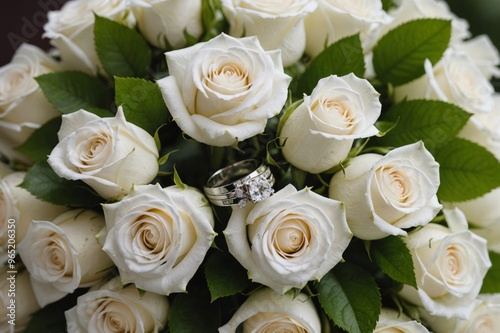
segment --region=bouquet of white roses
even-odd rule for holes
[[[0,195],[2,332],[345,332],[496,332],[500,327],[500,210],[500,97],[490,81],[500,75],[498,52],[486,35],[472,38],[466,22],[453,14],[444,2],[435,0],[367,1],[305,0],[274,1],[200,0],[70,0],[59,10],[50,12],[43,32],[55,49],[49,54],[30,44],[20,45],[11,62],[0,69]]]

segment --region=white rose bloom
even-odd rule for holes
[[[500,55],[498,50],[487,35],[480,35],[473,38],[453,45],[454,48],[467,54],[473,61],[482,73],[487,79],[491,79],[493,77],[500,77],[500,70],[498,67],[500,64]]]
[[[35,45],[22,44],[15,53],[10,63],[0,67],[0,155],[4,155],[8,158],[27,163],[32,161],[14,149],[21,144],[38,128],[49,120],[60,115],[46,99],[34,78],[40,75],[60,71],[60,65]]]
[[[310,297],[303,293],[295,295],[291,292],[282,295],[268,288],[263,288],[252,293],[249,297],[237,310],[228,323],[219,328],[219,333],[232,333],[239,332],[238,327],[242,327],[242,333],[249,333],[282,332],[307,333],[317,333],[321,332],[321,325],[319,316],[316,310],[315,306]]]
[[[88,292],[78,297],[76,305],[65,312],[68,332],[77,333],[97,333],[120,332],[149,333],[158,333],[166,326],[169,310],[169,303],[167,297],[150,292],[146,292],[142,295],[135,285],[131,284],[123,287],[118,276],[111,280],[99,288],[93,288]]]
[[[429,60],[426,60],[424,66],[425,70],[425,74],[419,78],[403,85],[395,87],[394,92],[394,96],[397,101],[405,99],[429,99],[440,100],[455,104],[467,111],[471,113],[481,113],[490,112],[493,107],[494,103],[493,97],[494,89],[491,83],[483,74],[473,61],[464,53],[448,49],[444,54],[442,59],[433,66]]]
[[[34,295],[30,280],[29,272],[25,270],[18,271],[17,274],[9,274],[7,267],[3,267],[0,276],[0,331],[5,333],[10,332],[20,333],[24,331],[34,313],[41,309],[37,302],[33,302]],[[14,304],[10,303],[12,299],[16,300]],[[11,296],[14,289],[15,297]],[[15,325],[11,325],[12,321]]]
[[[367,80],[358,78],[353,73],[340,77],[333,75],[319,80],[310,97],[304,94],[304,101],[291,114],[284,124],[279,134],[282,147],[282,152],[286,160],[298,168],[311,173],[321,173],[342,162],[347,157],[355,139],[369,137],[379,133],[374,124],[380,115],[381,107],[379,100],[379,94]]]
[[[382,308],[377,324],[373,333],[429,333],[428,329],[423,325],[416,321],[411,319],[404,314],[394,309],[388,308]]]
[[[176,186],[164,188],[158,185],[151,185],[135,186],[133,190],[119,202],[103,205],[106,221],[107,232],[103,248],[113,260],[118,268],[123,283],[133,282],[138,288],[160,294],[168,294],[176,292],[185,292],[187,284],[200,266],[216,235],[213,229],[214,221],[212,211],[204,196],[196,188],[187,187],[183,189]]]
[[[186,43],[185,33],[197,38],[203,33],[203,29],[201,19],[201,14],[202,0],[129,0],[131,8],[137,21],[139,29],[145,38],[153,45],[159,48],[166,49],[169,47],[177,49],[184,47]]]
[[[57,50],[61,57],[63,68],[70,70],[78,70],[93,74],[97,73],[99,67],[101,66],[95,48],[93,32],[94,26],[94,14],[131,26],[135,25],[135,20],[129,8],[126,0],[73,0],[65,3],[60,10],[52,11],[47,12],[48,21],[44,26],[44,31],[43,38],[50,38],[50,42]]]
[[[101,118],[89,112],[82,110],[63,115],[60,129],[58,133],[59,142],[49,155],[48,162],[54,170],[60,177],[72,180],[81,180],[89,185],[101,196],[106,199],[119,198],[129,192],[133,185],[140,185],[149,183],[157,174],[159,169],[158,160],[159,154],[153,137],[139,126],[126,121],[122,108],[120,106],[115,117]]]
[[[350,160],[348,166],[342,171],[337,172],[330,181],[329,194],[330,198],[342,201],[346,207],[347,221],[350,228],[356,237],[367,240],[381,239],[389,235],[404,235],[408,233],[403,229],[424,225],[428,223],[435,217],[442,207],[439,203],[436,194],[440,182],[439,175],[439,166],[432,155],[426,150],[422,142],[419,142],[394,149],[385,155],[373,154],[358,155]]]
[[[443,317],[435,316],[431,316],[427,313],[424,312],[422,315],[429,327],[436,333],[473,333],[477,332],[486,333],[496,333],[500,331],[500,294],[480,294],[474,303],[474,309],[468,319],[464,320],[465,319],[452,318],[448,319]]]
[[[270,287],[281,294],[292,288],[303,288],[309,280],[319,280],[341,260],[344,251],[350,242],[352,235],[346,223],[344,207],[340,202],[332,200],[315,193],[308,188],[298,191],[292,185],[288,185],[272,196],[256,204],[247,204],[246,208],[234,208],[224,233],[228,246],[229,251],[248,271],[249,277],[254,281]]]
[[[305,49],[306,39],[304,23],[304,18],[316,9],[317,5],[315,1],[305,0],[270,1],[266,0],[251,1],[247,0],[221,0],[222,8],[230,26],[229,34],[235,37],[250,36],[257,36],[262,46],[265,50],[271,50],[280,49],[284,67],[291,65],[301,58]]]
[[[474,301],[478,295],[481,288],[483,279],[491,265],[488,252],[486,240],[467,230],[467,221],[462,213],[457,209],[450,210],[443,209],[449,228],[435,223],[430,223],[421,228],[413,231],[404,239],[412,256],[418,289],[405,284],[400,293],[402,297],[418,306],[422,306],[430,315],[464,319],[470,316],[474,308]]]
[[[19,186],[23,181],[26,173],[18,171],[9,174],[0,179],[0,242],[1,246],[0,251],[0,265],[5,262],[7,255],[7,250],[6,246],[8,238],[9,220],[14,221],[15,229],[15,238],[17,244],[24,239],[32,220],[51,220],[69,209],[68,207],[56,205],[39,200],[29,192]]]
[[[29,272],[36,300],[41,307],[58,300],[80,287],[88,287],[97,283],[109,273],[109,269],[113,267],[113,263],[98,243],[94,236],[104,227],[104,218],[99,214],[90,210],[75,209],[61,214],[52,221],[32,221],[27,233],[22,242],[17,245],[18,253]]]
[[[382,1],[378,0],[347,1],[339,0],[317,0],[318,6],[314,12],[306,16],[305,20],[306,36],[306,47],[305,51],[309,56],[314,57],[324,50],[325,42],[327,46],[345,37],[359,33],[363,44],[371,39],[370,35],[381,25],[387,24],[393,19],[382,9]]]
[[[257,37],[237,38],[222,34],[207,42],[197,44],[191,47],[165,53],[170,76],[157,81],[166,104],[178,126],[188,135],[200,142],[215,146],[229,146],[263,132],[268,119],[278,114],[286,101],[291,78],[284,73],[279,50],[271,51],[264,51],[258,41]]]

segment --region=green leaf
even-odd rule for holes
[[[336,266],[319,281],[318,285],[319,302],[328,316],[337,326],[350,333],[356,333],[373,332],[381,310],[381,303],[380,294],[377,285],[371,276],[360,267],[350,263],[344,262]]]
[[[463,127],[471,115],[454,104],[432,100],[410,100],[396,104],[388,111],[383,120],[398,124],[382,137],[373,139],[375,145],[398,147],[416,142],[420,140],[424,142],[425,146],[431,153],[444,144],[456,136]]]
[[[58,176],[53,170],[47,161],[41,161],[34,164],[28,172],[20,186],[27,190],[42,201],[50,202],[57,205],[76,206],[93,206],[102,202],[102,198],[95,195],[90,187],[81,181],[75,181],[67,180]]]
[[[56,117],[45,124],[35,131],[33,133],[22,145],[16,149],[21,152],[27,156],[34,161],[41,161],[46,160],[48,156],[52,150],[57,144],[59,142],[57,134],[61,125],[61,117]]]
[[[488,271],[483,281],[482,287],[480,293],[500,293],[500,254],[490,251],[489,256],[492,263],[492,267]]]
[[[202,0],[202,11],[201,16],[204,33],[202,40],[207,41],[220,34],[224,30],[224,26],[227,22],[225,20],[225,16],[221,15],[222,7],[220,0]]]
[[[138,78],[125,78],[115,77],[115,103],[122,106],[126,120],[142,128],[152,135],[154,135],[157,129],[167,122],[169,115],[168,109],[165,104],[158,86],[153,82]]]
[[[211,295],[211,302],[221,297],[230,296],[242,291],[251,284],[247,276],[247,271],[231,256],[226,253],[220,251],[216,251],[207,260],[205,268],[205,275]]]
[[[394,2],[394,0],[382,0],[382,3],[384,11],[386,11],[386,12],[395,7],[397,7],[397,6]]]
[[[390,31],[379,40],[373,51],[373,65],[378,79],[384,82],[392,83],[394,85],[401,85],[409,82],[419,77],[425,73],[424,66],[424,60],[429,59],[433,65],[440,60],[449,43],[451,35],[451,21],[447,20],[426,18],[424,19],[418,19],[407,22]]]
[[[440,186],[438,192],[438,196],[441,201],[450,202],[458,202],[476,198],[489,192],[495,188],[500,186],[500,162],[496,159],[494,155],[485,148],[475,143],[459,138],[455,138],[439,148],[434,154],[435,159],[440,165]]]
[[[131,76],[141,77],[145,75],[151,60],[151,52],[147,43],[143,36],[136,31],[122,24],[106,18],[95,15],[94,36],[96,51],[100,61],[107,73],[111,76],[120,76],[124,77]]]
[[[370,242],[370,255],[373,260],[385,274],[397,282],[409,285],[417,288],[412,257],[407,247],[402,239],[396,236],[389,236],[382,239],[373,241]]]
[[[94,107],[108,109],[111,103],[108,87],[96,78],[82,72],[74,71],[64,71],[44,74],[35,78],[48,101],[61,113],[66,114],[83,109],[92,112],[90,108]]]
[[[176,294],[171,305],[168,322],[170,333],[181,333],[204,332],[216,332],[220,326],[219,317],[216,306],[211,306],[209,299],[208,292],[206,295],[204,290],[189,291],[189,289],[187,294]]]
[[[314,58],[303,74],[299,76],[296,85],[293,89],[294,95],[301,97],[304,94],[310,94],[317,84],[320,79],[332,75],[342,76],[353,72],[357,77],[364,77],[365,65],[363,51],[360,39],[358,34],[350,36],[346,37],[332,44]]]

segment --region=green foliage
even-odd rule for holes
[[[47,159],[47,157],[55,146],[56,146],[59,140],[57,134],[59,130],[61,123],[61,117],[56,117],[45,124],[34,132],[27,141],[26,141],[19,147],[16,149],[23,153],[34,161],[42,161]]]
[[[136,31],[124,25],[109,19],[95,15],[94,36],[96,52],[103,67],[110,77],[116,76],[127,77],[129,76],[142,77],[146,75],[151,61],[151,52],[147,43],[143,36]]]
[[[370,256],[382,271],[394,280],[400,283],[409,285],[417,288],[417,286],[412,259],[411,255],[403,240],[399,237],[395,236],[389,236],[382,239],[373,241],[370,242]]]
[[[97,205],[103,200],[92,192],[89,186],[82,182],[69,180],[62,178],[57,175],[46,161],[41,161],[34,164],[32,168],[27,173],[23,181],[20,186],[28,191],[41,200],[59,205],[74,206],[86,206],[88,207]]]
[[[109,91],[106,85],[96,78],[82,72],[74,71],[63,71],[65,72],[46,73],[35,78],[48,101],[61,113],[66,114],[83,109],[93,113],[95,109],[108,109],[111,103]]]
[[[438,192],[438,196],[442,201],[449,202],[458,202],[476,198],[489,192],[495,188],[500,186],[500,164],[493,154],[483,147],[475,143],[459,138],[455,138],[439,148],[434,154],[435,159],[440,165],[440,177],[441,183]]]
[[[451,21],[440,19],[435,19],[428,18],[413,20],[402,24],[389,32],[379,40],[373,51],[373,65],[378,79],[384,82],[392,84],[396,86],[407,83],[419,77],[425,73],[424,66],[424,60],[429,59],[433,65],[441,59],[442,55],[447,48],[451,35]]]
[[[409,101],[404,101],[394,105],[384,116],[384,121],[397,124],[382,137],[373,139],[373,145],[394,147],[398,147],[420,141],[424,142],[426,149],[432,153],[438,148],[456,136],[463,127],[471,115],[454,104],[433,100],[411,100]]]
[[[167,122],[169,115],[168,110],[164,102],[159,88],[156,83],[139,78],[125,78],[115,77],[115,104],[123,107],[124,115],[128,121],[144,129],[153,136],[158,129]]]
[[[325,275],[317,285],[318,296],[321,306],[328,316],[337,326],[350,333],[357,333],[372,332],[376,325],[379,315],[381,307],[381,303],[380,294],[377,285],[370,274],[366,272],[360,267],[350,263],[344,262],[334,267],[330,272]]]
[[[359,34],[355,35],[346,37],[336,42],[329,46],[312,60],[306,69],[304,73],[297,78],[296,87],[292,87],[292,90],[296,96],[302,97],[302,94],[310,94],[320,79],[332,75],[343,76],[352,73],[359,77],[364,77],[365,67],[364,57]]]
[[[482,287],[480,293],[500,293],[500,254],[495,252],[490,251],[489,256],[492,263],[492,266],[487,273],[483,281]]]
[[[201,16],[204,33],[202,40],[207,41],[218,35],[222,31],[223,31],[226,23],[225,19],[223,15],[221,15],[221,10],[222,6],[220,0],[202,0],[202,11]]]
[[[230,255],[224,252],[216,251],[207,260],[205,268],[205,274],[210,292],[212,302],[221,297],[230,296],[242,291],[251,284],[249,279],[248,279],[246,270]]]

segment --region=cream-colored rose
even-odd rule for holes
[[[391,21],[391,17],[382,9],[382,1],[378,0],[346,1],[340,0],[317,0],[318,6],[314,12],[306,16],[305,20],[306,36],[306,47],[305,51],[309,56],[314,57],[322,51],[327,46],[345,37],[359,33],[363,44],[371,39],[370,35],[374,32],[377,27],[387,24]]]
[[[18,186],[23,182],[26,172],[12,172],[0,179],[0,264],[5,262],[7,255],[7,243],[9,239],[8,230],[15,230],[15,242],[18,243],[23,240],[32,221],[33,220],[51,220],[69,209],[68,207],[56,205],[39,200],[29,192]]]
[[[487,35],[479,35],[479,36],[454,44],[453,47],[459,51],[466,53],[473,61],[482,73],[487,79],[491,79],[493,77],[500,77],[500,68],[497,67],[500,65],[500,55],[498,50]]]
[[[21,270],[14,274],[9,273],[7,267],[3,267],[0,273],[0,332],[5,332],[20,333],[24,331],[34,313],[40,309],[40,307],[37,302],[33,302],[34,295],[30,280],[29,272],[26,270]]]
[[[468,319],[464,320],[462,319],[452,318],[448,319],[443,317],[435,316],[430,316],[427,312],[422,315],[428,326],[436,333],[473,333],[477,332],[484,333],[495,333],[500,331],[500,294],[480,294],[474,303],[474,309]]]
[[[470,316],[474,308],[474,302],[480,291],[485,274],[491,266],[486,240],[467,230],[467,221],[458,209],[451,210],[443,209],[448,227],[434,223],[430,223],[409,233],[407,237],[403,238],[412,256],[418,289],[405,284],[400,294],[403,298],[423,308],[433,316],[442,316],[448,318],[458,318],[465,319]]]
[[[256,37],[236,38],[222,34],[206,42],[197,44],[191,47],[165,53],[170,76],[157,81],[166,104],[178,126],[188,135],[200,142],[215,146],[229,146],[263,132],[268,119],[278,114],[286,102],[290,77],[284,73],[279,50],[271,51],[264,51]]]
[[[38,84],[34,78],[40,75],[60,71],[60,65],[35,45],[22,44],[18,49],[9,63],[0,68],[0,153],[11,159],[27,163],[32,162],[26,157],[13,149],[21,144],[38,128],[49,120],[60,115],[55,109],[45,98]]]
[[[493,86],[476,65],[465,53],[448,49],[444,54],[441,60],[433,66],[429,60],[424,62],[425,74],[419,78],[401,86],[395,87],[394,92],[394,96],[397,101],[405,99],[429,99],[440,100],[455,104],[467,111],[471,113],[481,113],[490,112],[494,104],[493,96],[494,92]]]
[[[298,168],[311,173],[321,173],[342,162],[347,157],[355,139],[368,137],[376,135],[378,131],[374,125],[381,113],[381,104],[379,100],[379,94],[367,80],[358,78],[353,73],[340,77],[333,75],[319,80],[310,97],[305,94],[303,103],[296,108],[285,122],[279,134],[282,147],[282,152],[286,160]]]
[[[345,169],[336,173],[330,181],[329,196],[334,199],[342,201],[346,205],[347,223],[356,237],[367,240],[380,239],[390,235],[404,235],[408,233],[403,229],[424,225],[430,222],[437,214],[441,208],[436,195],[440,181],[439,176],[439,166],[432,155],[426,150],[422,142],[412,144],[394,149],[385,155],[373,154],[365,154],[354,157]]]
[[[282,332],[303,333],[321,333],[321,327],[320,319],[314,304],[309,296],[303,293],[295,295],[291,292],[280,294],[268,288],[263,288],[252,293],[249,297],[237,310],[228,323],[218,329],[220,333],[233,333],[238,332],[238,327],[242,326],[242,333],[248,333]]]
[[[119,198],[129,192],[133,185],[140,185],[149,183],[157,174],[159,169],[158,161],[159,153],[153,137],[139,126],[126,121],[122,108],[120,106],[115,117],[101,118],[89,112],[82,110],[65,115],[63,115],[62,124],[58,133],[59,142],[49,155],[48,162],[54,170],[60,177],[72,180],[81,180],[89,185],[101,196],[106,199]]]
[[[402,313],[394,309],[388,308],[382,308],[380,314],[379,319],[375,328],[374,333],[429,333],[428,329],[423,325],[415,320],[410,319],[409,317]]]
[[[245,0],[221,0],[222,8],[230,26],[229,34],[235,37],[250,36],[257,36],[262,46],[265,50],[271,50],[280,49],[282,58],[283,64],[286,67],[291,65],[301,58],[305,49],[306,39],[304,23],[304,18],[316,9],[317,5],[315,1],[303,0],[272,1],[264,0],[253,1]]]
[[[122,285],[119,277],[116,277],[99,288],[93,288],[88,292],[78,297],[76,305],[65,312],[68,332],[77,333],[97,333],[120,332],[149,333],[159,333],[166,325],[170,307],[167,297],[149,292],[142,293],[132,284],[125,286]]]
[[[233,210],[224,234],[228,244],[229,251],[248,271],[249,277],[254,281],[267,286],[282,294],[292,288],[303,288],[309,280],[319,280],[341,260],[343,252],[349,244],[352,236],[345,219],[345,213],[343,204],[320,195],[308,188],[298,191],[292,185],[288,185],[272,196],[256,204],[248,204],[243,208],[238,207]]]
[[[186,43],[185,33],[196,38],[200,37],[203,32],[201,17],[202,0],[130,0],[130,5],[138,24],[139,29],[144,37],[153,45],[159,48],[164,49],[170,48],[177,49],[184,47]]]
[[[212,211],[205,198],[199,191],[191,187],[182,188],[175,186],[164,188],[158,184],[152,185],[135,186],[133,190],[119,202],[103,205],[106,221],[107,232],[103,248],[115,263],[118,268],[123,283],[134,283],[138,288],[160,294],[167,294],[186,291],[186,286],[200,266],[216,235],[213,229],[214,221]]]
[[[78,70],[93,74],[96,74],[101,65],[95,50],[94,37],[94,14],[131,26],[135,25],[135,19],[128,5],[127,0],[72,0],[65,3],[60,10],[52,11],[48,11],[48,21],[44,26],[44,32],[43,37],[50,39],[50,43],[55,47],[60,55],[64,69],[71,70]]]
[[[109,269],[113,267],[113,263],[94,237],[104,226],[104,217],[91,210],[76,209],[61,214],[52,221],[32,221],[27,233],[23,240],[17,246],[18,253],[29,272],[34,293],[37,301],[41,307],[58,300],[80,287],[89,287],[99,282],[109,273]]]

